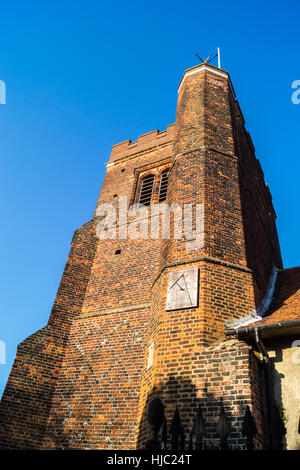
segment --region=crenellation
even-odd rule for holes
[[[169,144],[169,145],[173,143],[175,132],[175,124],[167,125],[167,129],[161,132],[157,129],[144,134],[138,137],[137,141],[126,140],[118,144],[113,145],[111,155],[108,163],[114,162],[115,163],[122,160],[127,157],[131,157],[135,155],[143,152],[148,151],[156,147]]]

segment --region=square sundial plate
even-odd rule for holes
[[[166,305],[166,311],[172,310],[196,307],[198,306],[198,268],[190,268],[192,269],[181,270],[183,271],[170,272],[168,278],[168,285]]]

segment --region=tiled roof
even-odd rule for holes
[[[268,311],[265,315],[263,320],[255,323],[255,326],[271,324],[281,322],[300,320],[300,267],[296,267],[294,268],[290,268],[279,271],[273,298]]]

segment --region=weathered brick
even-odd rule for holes
[[[152,397],[159,395],[164,401],[168,426],[177,405],[180,409],[184,430],[190,431],[199,402],[208,425],[207,437],[217,444],[216,425],[222,402],[231,418],[234,430],[231,439],[231,444],[245,449],[245,440],[240,433],[246,405],[250,406],[258,429],[256,448],[263,446],[262,416],[257,363],[250,347],[241,341],[224,341],[225,321],[231,321],[249,313],[261,300],[265,292],[273,265],[282,266],[271,197],[257,160],[227,73],[212,66],[204,65],[188,70],[179,89],[176,122],[162,132],[153,131],[138,138],[137,142],[125,141],[113,147],[97,206],[103,203],[111,203],[117,208],[118,196],[127,196],[129,206],[138,201],[142,178],[151,174],[155,176],[152,203],[158,203],[160,176],[164,170],[169,169],[167,204],[204,204],[204,246],[198,249],[189,248],[185,239],[99,240],[95,232],[98,223],[97,208],[91,221],[75,232],[70,253],[47,326],[21,343],[1,402],[0,413],[1,448],[20,449],[102,449],[131,449],[144,446],[149,433],[146,417],[148,404]],[[168,273],[193,267],[199,270],[199,299],[197,307],[166,312]],[[154,345],[153,365],[147,367],[150,344]],[[171,217],[171,235],[176,223]],[[117,219],[117,234],[122,229]]]

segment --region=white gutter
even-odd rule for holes
[[[262,320],[270,305],[273,298],[276,282],[278,274],[278,270],[274,265],[272,272],[269,282],[269,286],[268,287],[267,292],[260,305],[258,309],[254,308],[249,314],[239,319],[232,322],[225,322],[225,325],[227,328],[236,330]]]

